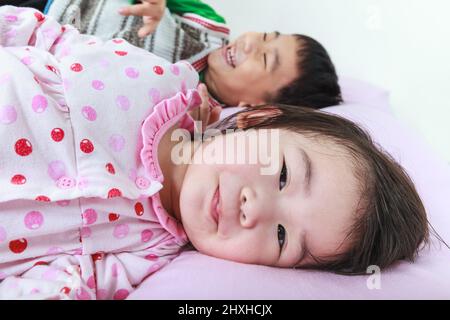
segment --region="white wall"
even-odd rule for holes
[[[360,78],[389,89],[391,96],[391,103],[397,115],[421,132],[437,151],[450,163],[450,1],[445,0],[274,0],[204,0],[225,17],[232,31],[232,39],[245,31],[271,31],[276,30],[286,33],[304,33],[317,39],[327,48],[340,74]]]

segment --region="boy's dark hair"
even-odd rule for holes
[[[317,41],[310,37],[303,35],[295,34],[294,36],[298,42],[299,48],[297,52],[297,71],[299,75],[296,79],[286,86],[280,89],[277,95],[268,100],[272,103],[277,103],[308,107],[317,109],[340,104],[342,101],[341,93],[335,68],[331,59],[325,48]]]
[[[346,238],[351,246],[344,254],[327,257],[312,257],[316,263],[310,267],[346,274],[366,274],[368,267],[372,265],[384,268],[401,259],[414,260],[421,246],[429,243],[429,227],[424,207],[411,179],[400,165],[386,153],[377,147],[367,133],[353,122],[338,116],[307,108],[272,104],[246,109],[225,119],[215,127],[219,129],[284,129],[310,137],[334,142],[348,151],[354,162],[354,172],[360,184],[361,196],[354,222],[350,228]]]

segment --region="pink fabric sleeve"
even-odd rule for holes
[[[91,40],[98,40],[95,36],[81,35],[73,26],[67,25],[61,26],[52,16],[46,16],[36,9],[30,8],[16,7],[7,5],[5,6],[0,6],[0,46],[9,47],[32,46],[51,53],[58,59],[65,54],[68,45],[72,46],[77,43],[84,42]]]

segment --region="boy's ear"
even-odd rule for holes
[[[238,107],[251,107],[252,105],[246,102],[242,101],[240,103],[239,101]]]
[[[249,103],[244,101],[240,101],[242,102],[239,102],[238,107],[253,107],[265,104],[265,102],[264,101],[260,101],[256,103]]]
[[[237,115],[237,126],[239,129],[243,129],[257,125],[264,121],[265,119],[279,115],[282,113],[279,109],[274,106],[266,106],[260,109],[256,108],[253,110],[245,111]]]

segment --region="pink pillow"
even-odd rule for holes
[[[392,112],[389,102],[389,92],[382,88],[365,81],[356,79],[349,77],[341,76],[339,79],[339,84],[341,88],[341,91],[344,102],[344,105],[349,104],[361,104],[367,106],[373,107],[387,112]]]
[[[135,292],[130,295],[128,299],[357,299],[450,299],[450,250],[434,241],[431,248],[422,250],[416,263],[399,262],[390,268],[381,272],[378,282],[370,282],[373,276],[341,276],[326,272],[272,268],[268,267],[241,264],[209,257],[194,251],[187,251],[183,253],[165,268],[148,278]],[[394,156],[406,169],[415,183],[427,209],[429,220],[439,234],[448,242],[450,241],[450,216],[447,211],[450,206],[450,168],[423,142],[422,138],[391,115],[371,107],[353,104],[325,109],[328,111],[351,119],[366,128],[380,145]],[[380,290],[367,285],[368,281],[373,284],[380,284]]]

